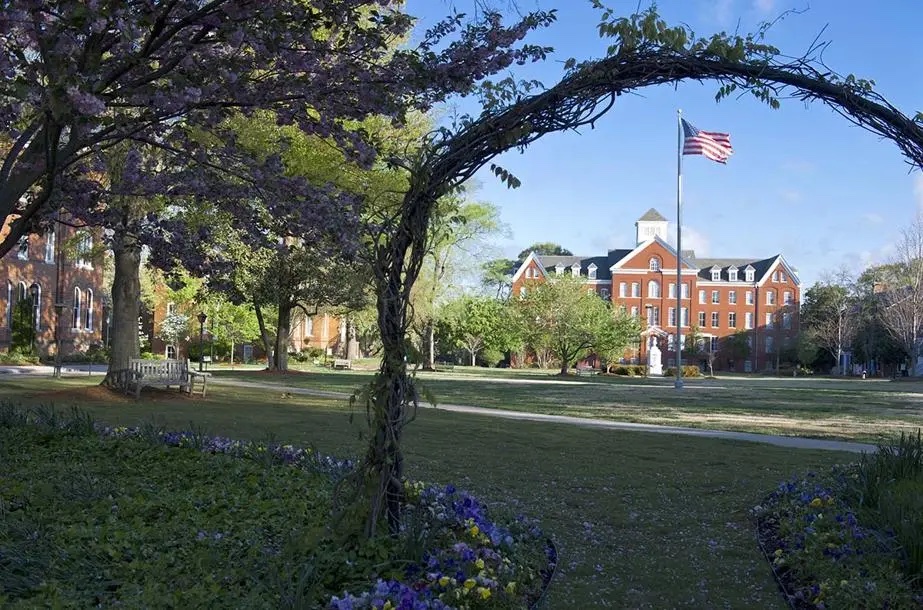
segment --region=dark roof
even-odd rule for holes
[[[555,267],[560,264],[569,269],[575,262],[580,263],[580,274],[585,277],[589,266],[594,263],[597,268],[596,280],[607,280],[611,279],[610,266],[615,263],[611,262],[608,256],[597,256],[593,257],[575,256],[569,256],[535,255],[545,269],[547,274],[552,275],[555,273]],[[621,251],[610,251],[610,255],[614,252],[623,252]],[[630,250],[623,250],[626,254]]]
[[[749,265],[753,267],[755,271],[755,278],[758,282],[765,274],[778,257],[778,255],[764,259],[740,258],[694,258],[688,261],[692,265],[699,269],[698,276],[703,279],[707,280],[711,280],[711,269],[716,266],[720,268],[721,272],[721,280],[728,281],[728,269],[731,267],[738,267],[739,279],[743,279],[743,271]]]
[[[637,220],[642,221],[667,221],[667,219],[660,214],[655,208],[651,208]]]

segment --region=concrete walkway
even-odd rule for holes
[[[561,415],[541,414],[464,405],[440,404],[436,406],[422,401],[421,406],[425,408],[436,408],[447,411],[518,420],[537,421],[575,425],[590,428],[604,428],[620,430],[648,432],[761,443],[797,449],[831,450],[858,453],[873,452],[877,449],[875,445],[854,442],[816,439],[809,438],[680,427],[585,418]],[[351,395],[346,393],[289,386],[213,377],[212,384],[260,389],[269,389],[292,394],[338,399],[348,399]]]

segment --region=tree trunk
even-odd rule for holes
[[[141,246],[134,234],[123,229],[115,231],[112,244],[114,263],[114,274],[112,290],[112,314],[109,367],[102,384],[113,388],[122,389],[127,381],[126,372],[130,359],[140,357],[140,349],[138,331],[138,323],[140,312],[140,280]]]
[[[272,370],[273,368],[273,363],[272,344],[265,323],[261,308],[258,303],[254,302],[254,308],[257,319],[260,332],[260,336],[263,347],[267,357],[267,369]]]
[[[562,362],[560,371],[560,375],[565,377],[568,373],[568,362],[566,359],[562,359]]]
[[[474,367],[476,366],[476,351],[474,350],[469,350],[471,355],[471,366]]]
[[[434,330],[435,324],[434,320],[429,320],[426,333],[427,351],[425,367],[428,370],[435,370],[435,347]]]
[[[287,371],[288,357],[288,351],[291,328],[292,308],[291,304],[286,301],[278,303],[278,321],[275,345],[275,351],[274,366],[269,369],[283,372]]]

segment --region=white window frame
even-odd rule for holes
[[[774,283],[778,283],[779,279],[779,272],[777,271],[773,271],[771,281]]]
[[[633,317],[638,317],[639,315],[639,307],[637,306],[632,306],[630,310],[630,315]]]
[[[677,298],[676,297],[676,284],[672,282],[668,284],[668,298],[673,299]]]
[[[754,304],[754,300],[753,291],[748,289],[745,293],[745,301],[746,305],[752,305]]]
[[[7,280],[7,292],[4,314],[4,321],[7,328],[12,328],[13,302],[13,284],[11,280]]]
[[[737,320],[736,319],[736,312],[729,312],[728,315],[728,327],[732,329],[737,328],[736,324]]]
[[[647,287],[647,294],[648,298],[661,298],[660,285],[658,281],[654,280],[649,280]]]
[[[711,295],[712,301],[711,299],[712,304],[720,304],[720,292],[717,290],[713,290]]]
[[[753,329],[753,312],[745,312],[744,329]]]
[[[641,284],[638,282],[632,282],[631,287],[631,296],[634,298],[640,298],[641,294]]]
[[[773,290],[769,290],[766,294],[766,305],[775,305],[775,291]]]
[[[681,284],[681,298],[684,299],[689,299],[689,284],[685,282]]]
[[[720,312],[714,311],[711,314],[711,328],[720,328]]]
[[[619,287],[619,297],[622,298],[626,298],[628,295],[628,284],[625,282],[620,282]]]
[[[555,271],[556,275],[562,275],[564,271],[565,266],[561,263],[558,263],[555,267]]]
[[[45,248],[44,259],[45,263],[51,264],[55,262],[56,246],[56,232],[53,228],[45,233]]]
[[[591,264],[588,268],[588,279],[595,280],[597,277],[597,267],[595,264]]]
[[[578,263],[574,263],[571,267],[572,276],[575,277],[579,277],[580,275],[581,265]]]
[[[789,291],[785,291],[783,295],[783,304],[786,305],[791,305],[793,302],[793,292]]]
[[[711,280],[714,281],[720,281],[720,269],[718,270],[711,270]]]
[[[738,269],[736,268],[731,268],[728,270],[729,280],[730,281],[734,282],[738,281]]]
[[[656,272],[661,270],[661,262],[659,257],[654,256],[649,259],[649,271],[654,271]]]
[[[35,291],[35,295],[33,303],[33,322],[35,330],[42,330],[41,321],[41,313],[42,291],[41,285],[37,283],[34,283]],[[30,297],[32,290],[30,286]]]
[[[703,288],[698,291],[699,297],[699,304],[706,304],[706,292]]]
[[[698,313],[698,326],[703,329],[706,325],[706,312],[702,311]]]
[[[689,311],[687,307],[680,307],[680,323],[681,327],[689,327]]]
[[[774,328],[774,324],[773,315],[772,313],[766,313],[765,316],[765,324],[766,328],[770,329]]]
[[[676,327],[676,312],[675,307],[668,307],[668,318],[667,327]]]
[[[755,281],[755,270],[749,269],[745,271],[745,281],[747,282],[751,282]]]
[[[92,332],[94,324],[94,295],[92,289],[87,289],[84,310],[84,329]]]
[[[72,329],[79,329],[82,319],[81,310],[82,300],[82,291],[76,286],[73,293],[73,310]]]
[[[730,290],[728,294],[728,303],[734,305],[738,304],[737,303],[736,291],[734,290]]]
[[[305,336],[309,337],[313,337],[313,328],[314,322],[312,316],[306,316],[304,326],[305,332]]]
[[[719,349],[719,337],[713,336],[710,339],[710,351],[714,353],[718,351]]]

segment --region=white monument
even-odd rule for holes
[[[661,352],[657,344],[657,337],[652,334],[648,338],[648,357],[647,361],[648,369],[648,375],[653,376],[662,376],[663,372],[661,357]]]

